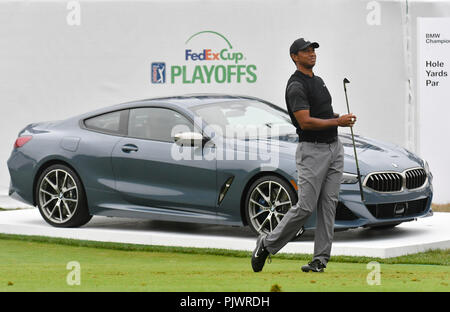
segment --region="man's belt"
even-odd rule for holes
[[[337,136],[334,137],[325,139],[319,139],[301,138],[300,141],[301,142],[321,143],[325,143],[330,144],[336,141],[337,140]]]

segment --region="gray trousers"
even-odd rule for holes
[[[336,209],[343,170],[343,163],[344,153],[342,144],[339,139],[331,144],[323,143],[299,142],[296,151],[296,162],[298,173],[298,201],[295,205],[291,207],[283,218],[273,231],[267,235],[262,243],[271,254],[275,254],[291,240],[292,240],[314,210],[317,209],[317,219],[314,244],[314,255],[313,260],[318,259],[326,266],[330,257],[332,243],[334,231],[334,225]]]

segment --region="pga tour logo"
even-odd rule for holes
[[[166,81],[166,66],[164,62],[156,62],[151,64],[151,79],[152,83],[158,84],[165,83]]]

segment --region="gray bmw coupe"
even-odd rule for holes
[[[298,138],[286,110],[263,100],[245,96],[213,95],[192,95],[151,99],[127,103],[101,109],[61,121],[34,123],[25,127],[19,134],[8,162],[11,179],[9,196],[38,207],[45,221],[56,227],[78,227],[88,222],[93,215],[146,218],[177,221],[248,226],[256,233],[272,231],[297,199],[297,175],[295,157]],[[345,148],[345,163],[335,220],[335,229],[346,229],[360,227],[390,227],[431,213],[432,187],[432,176],[425,161],[402,147],[359,136],[355,137],[364,195],[364,203],[360,195],[351,137],[342,133],[339,137]],[[312,214],[303,229],[315,228],[316,215]]]

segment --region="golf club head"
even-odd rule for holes
[[[346,78],[344,78],[343,83],[346,84],[351,82]]]

